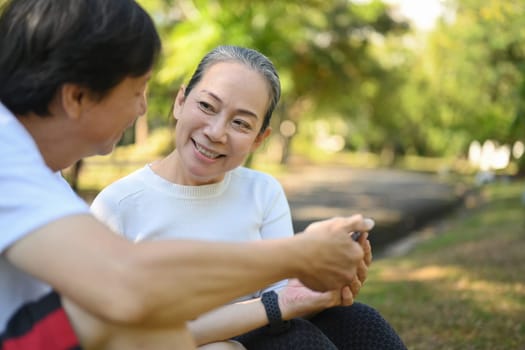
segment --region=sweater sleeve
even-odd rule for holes
[[[288,201],[283,188],[279,182],[275,178],[270,178],[266,193],[270,193],[273,195],[268,199],[263,224],[261,228],[261,236],[263,240],[270,239],[284,238],[293,236],[294,234],[291,212]],[[282,280],[271,285],[261,291],[261,293],[272,290],[277,291],[283,288],[287,284],[288,280]]]
[[[116,194],[112,191],[107,190],[103,190],[96,196],[91,205],[91,211],[95,217],[107,225],[115,232],[122,235],[124,234],[120,216],[119,211],[118,199],[116,198]]]
[[[261,229],[261,239],[273,239],[290,237],[294,235],[291,213],[290,207],[283,188],[273,177],[268,184],[268,187],[265,192],[272,195],[267,199],[263,222]]]

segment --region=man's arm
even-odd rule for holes
[[[62,298],[62,304],[79,341],[83,350],[161,350],[165,349],[174,350],[188,350],[197,349],[197,345],[185,322],[180,324],[162,328],[141,327],[140,325],[122,325],[108,322],[101,319],[84,310],[77,305],[66,298]]]
[[[222,304],[276,281],[296,276],[310,288],[318,290],[336,289],[348,284],[355,275],[356,267],[363,256],[362,248],[347,236],[350,231],[371,229],[361,216],[333,219],[313,224],[303,233],[292,238],[250,243],[217,243],[179,240],[134,244],[113,233],[90,215],[78,215],[60,219],[41,228],[17,242],[7,250],[7,257],[12,263],[28,273],[50,284],[59,292],[89,312],[104,320],[124,325],[160,326],[178,325]]]

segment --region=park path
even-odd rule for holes
[[[461,204],[465,193],[464,186],[445,181],[433,175],[389,169],[360,169],[338,166],[302,166],[296,168],[292,168],[284,175],[278,177],[284,188],[289,200],[296,232],[301,231],[312,221],[334,216],[345,216],[350,214],[359,213],[375,219],[376,225],[370,236],[370,240],[377,252],[400,240],[422,226],[447,215]]]

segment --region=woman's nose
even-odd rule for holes
[[[222,142],[222,143],[226,142],[227,135],[226,134],[226,123],[220,116],[215,118],[211,118],[209,119],[204,131],[206,136],[213,142]]]

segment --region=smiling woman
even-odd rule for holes
[[[269,101],[267,82],[259,73],[239,63],[233,62],[220,62],[210,67],[199,83],[185,95],[185,89],[181,88],[175,102],[174,116],[177,121],[175,141],[177,150],[169,159],[173,166],[167,167],[160,163],[153,164],[152,169],[169,180],[182,185],[202,185],[221,181],[227,172],[242,164],[250,152],[254,152],[270,133],[270,128],[261,130]]]
[[[104,189],[93,202],[92,209],[96,216],[107,223],[117,232],[134,241],[173,239],[192,239],[233,242],[256,242],[294,236],[290,211],[282,186],[271,176],[242,166],[246,157],[257,149],[270,133],[269,121],[280,96],[280,84],[277,72],[269,59],[255,50],[230,46],[220,46],[204,57],[187,86],[180,89],[174,103],[173,114],[176,121],[176,148],[166,158],[148,165]],[[332,349],[347,346],[372,349],[378,344],[381,349],[404,349],[402,341],[384,319],[373,308],[357,303],[350,307],[366,278],[367,268],[371,261],[371,248],[365,233],[357,240],[365,254],[359,264],[358,275],[348,287],[323,293],[310,290],[297,280],[283,280],[247,295],[197,318],[189,323],[189,327],[198,345],[206,345],[203,349],[239,348],[238,340],[249,349]],[[308,321],[301,317],[312,317]]]

